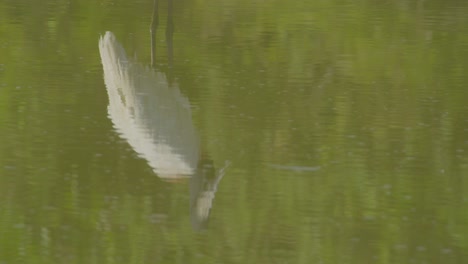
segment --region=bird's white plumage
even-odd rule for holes
[[[177,85],[170,85],[165,75],[128,58],[125,51],[111,32],[107,32],[100,38],[99,47],[104,73],[104,77],[109,99],[108,114],[118,132],[131,146],[139,155],[145,159],[159,177],[164,178],[187,177],[195,173],[199,157],[199,145],[198,136],[192,122],[190,104],[187,98],[181,94]]]

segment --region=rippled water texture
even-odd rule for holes
[[[329,263],[333,264],[396,263],[468,264],[468,2],[452,0],[338,1],[207,1],[141,0],[11,1],[0,1],[0,219],[0,264],[35,263]]]

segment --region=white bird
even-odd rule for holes
[[[124,49],[117,41],[113,33],[107,32],[99,39],[99,49],[104,72],[104,78],[109,98],[108,115],[115,128],[119,133],[141,157],[145,159],[159,177],[166,180],[189,177],[196,173],[200,156],[199,139],[192,121],[190,104],[187,98],[181,94],[177,84],[169,84],[165,74],[154,70],[128,58]]]
[[[144,158],[160,178],[167,180],[192,177],[190,181],[190,206],[192,227],[198,230],[206,228],[217,187],[230,163],[227,161],[222,169],[216,171],[211,160],[206,155],[202,157],[199,144],[199,139],[192,121],[190,104],[187,98],[181,94],[176,84],[170,85],[165,75],[128,58],[123,48],[111,32],[107,32],[99,41],[99,49],[104,71],[104,78],[109,98],[108,115],[121,137],[125,139],[140,157]]]

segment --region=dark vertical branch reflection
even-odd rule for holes
[[[158,7],[158,0],[154,0],[153,10],[152,19],[150,30],[151,40],[151,66],[155,67],[156,53],[156,47],[155,40],[157,29],[159,24]]]
[[[173,65],[173,34],[174,30],[173,17],[173,4],[172,0],[168,0],[168,13],[167,18],[166,37],[168,54],[168,58],[169,66],[171,69]]]

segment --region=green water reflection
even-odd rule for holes
[[[386,3],[371,1],[159,1],[156,13],[153,0],[59,1],[0,1],[0,200],[0,263],[466,263],[468,256],[468,117],[468,4],[463,1],[394,1]],[[106,65],[104,51],[112,58]],[[134,88],[125,92],[125,83]]]

